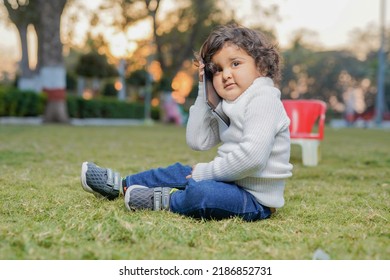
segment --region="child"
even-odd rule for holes
[[[274,211],[284,205],[284,197],[285,179],[291,176],[292,166],[289,162],[290,155],[289,120],[280,99],[280,92],[274,85],[273,81],[279,78],[279,55],[275,47],[269,43],[263,35],[253,30],[235,25],[229,25],[216,28],[204,43],[197,59],[199,70],[199,90],[197,99],[191,109],[186,131],[187,144],[194,150],[207,150],[220,143],[217,154],[212,161],[196,164],[192,167],[176,163],[165,168],[158,168],[127,176],[122,180],[118,174],[109,169],[100,167],[90,162],[84,162],[82,166],[81,179],[83,188],[88,192],[111,199],[117,198],[121,192],[124,196],[125,204],[129,210],[144,209],[159,210],[163,209],[196,218],[217,220],[237,216],[246,221],[254,221],[269,218]],[[230,125],[226,126],[212,114],[206,103],[203,90],[203,78],[205,70],[211,73],[214,88],[223,99],[222,104],[223,111],[230,118]]]

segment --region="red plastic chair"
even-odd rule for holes
[[[326,103],[319,100],[283,100],[282,103],[291,122],[289,127],[290,131],[291,144],[297,144],[301,146],[302,150],[302,156],[303,164],[307,166],[315,166],[318,164],[320,157],[320,151],[319,146],[324,137],[325,118],[326,108]]]

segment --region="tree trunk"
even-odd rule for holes
[[[38,0],[41,11],[40,26],[41,30],[40,33],[41,41],[40,45],[41,49],[40,72],[41,83],[43,91],[47,94],[47,103],[44,118],[44,122],[53,123],[68,123],[69,121],[66,102],[66,70],[63,62],[62,49],[62,44],[60,38],[60,25],[61,15],[67,0],[54,0],[50,1],[42,0]]]
[[[35,24],[37,18],[36,13],[36,7],[35,2],[17,2],[17,7],[16,8],[7,1],[2,1],[7,10],[10,19],[15,25],[18,31],[19,36],[21,44],[21,59],[19,63],[19,67],[18,88],[22,90],[30,90],[39,91],[41,90],[39,86],[40,82],[35,76],[33,71],[30,69],[29,62],[28,44],[27,37],[27,29],[30,24]]]
[[[27,32],[27,25],[20,25],[16,27],[18,30],[21,43],[22,55],[21,60],[19,66],[21,76],[29,77],[30,76],[29,57],[28,51]]]
[[[21,45],[22,52],[22,56],[19,65],[19,75],[17,87],[21,90],[32,90],[38,92],[41,90],[40,85],[40,80],[35,78],[34,72],[30,69],[29,62],[28,44],[27,37],[27,24],[18,24],[17,27],[19,34]]]

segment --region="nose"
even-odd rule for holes
[[[224,70],[223,68],[222,77],[223,75],[223,80],[225,80],[225,81],[232,77],[231,74],[231,72],[229,68],[225,68]]]

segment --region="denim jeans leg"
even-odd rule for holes
[[[170,206],[170,211],[195,218],[212,219],[218,220],[236,216],[242,217],[245,221],[254,221],[270,217],[271,213],[269,208],[261,205],[251,194],[233,183],[228,183],[211,180],[206,180],[197,182],[192,179],[186,179],[186,176],[190,175],[192,171],[192,167],[176,163],[164,168],[158,168],[152,169],[135,174],[127,176],[125,180],[127,186],[136,185],[140,185],[152,188],[155,187],[172,187],[180,189],[171,195]]]
[[[127,186],[136,185],[140,185],[153,188],[154,187],[166,187],[185,188],[188,182],[187,176],[191,174],[192,170],[190,166],[183,165],[179,163],[176,163],[164,168],[158,168],[152,169],[135,174],[127,176],[125,180]]]
[[[269,207],[262,206],[251,194],[233,183],[218,182],[211,180],[200,181],[198,182],[190,179],[185,189],[174,192],[171,196],[171,211],[177,213],[195,218],[212,219],[218,220],[237,216],[242,218],[246,221],[254,221],[269,218],[271,214]]]

